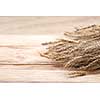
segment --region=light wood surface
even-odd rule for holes
[[[66,31],[73,31],[74,29],[74,27],[78,27],[83,26],[94,24],[100,24],[100,17],[94,16],[85,16],[87,17],[81,16],[76,17],[74,16],[67,16],[69,17],[63,16],[64,17],[59,16],[55,17],[48,16],[42,17],[44,16],[40,17],[42,16],[29,17],[23,16],[25,17],[0,17],[0,34],[60,34]]]
[[[81,77],[73,78],[69,78],[68,71],[67,71],[63,68],[62,67],[54,66],[53,62],[43,57],[41,57],[39,53],[44,51],[45,49],[45,48],[41,46],[42,41],[49,41],[53,39],[58,38],[56,35],[20,35],[0,35],[0,82],[100,82],[100,74],[93,75],[89,75]]]
[[[40,56],[39,53],[45,50],[45,47],[41,46],[41,43],[53,40],[60,37],[63,37],[63,32],[68,31],[70,31],[74,30],[75,25],[76,26],[83,26],[93,24],[99,24],[100,20],[100,17],[0,17],[0,82],[100,82],[100,74],[90,75],[79,77],[73,78],[69,78],[68,75],[69,72],[64,69],[64,68],[56,66],[56,67],[52,64],[53,62],[47,59]]]

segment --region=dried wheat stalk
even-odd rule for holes
[[[47,57],[48,59],[52,59],[56,63],[60,64],[68,70],[71,70],[76,71],[70,74],[73,78],[74,76],[87,75],[85,74],[90,73],[100,69],[100,25],[93,25],[86,27],[78,29],[77,29],[73,32],[68,32],[64,33],[65,37],[64,39],[56,40],[54,42],[44,43],[42,44],[47,46],[47,51],[40,56]]]

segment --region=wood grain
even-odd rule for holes
[[[100,74],[94,75],[89,75],[81,77],[73,78],[69,78],[68,74],[69,72],[64,69],[64,68],[56,66],[54,66],[53,62],[47,59],[40,56],[39,53],[40,52],[42,52],[46,49],[40,44],[44,41],[49,41],[58,37],[55,35],[19,35],[0,35],[0,82],[100,82],[100,77],[99,79]]]
[[[58,34],[62,33],[66,31],[73,31],[74,29],[74,27],[78,27],[83,26],[94,24],[100,24],[100,16],[77,16],[79,17],[75,16],[36,16],[32,17],[34,16],[26,17],[28,16],[12,17],[13,16],[7,17],[8,16],[4,17],[5,16],[1,17],[0,18],[0,34],[25,34],[23,35],[32,34]]]
[[[41,43],[53,40],[60,37],[60,38],[63,37],[63,32],[67,31],[71,31],[74,30],[74,27],[83,26],[93,24],[99,24],[100,22],[100,17],[91,17],[93,16],[83,17],[85,16],[76,17],[72,16],[74,17],[0,17],[0,82],[100,82],[100,73],[96,74],[79,77],[73,78],[69,78],[68,74],[69,72],[64,69],[64,68],[56,66],[54,66],[54,64],[51,60],[44,58],[39,55],[39,53],[44,51],[45,49],[45,47],[41,46]]]

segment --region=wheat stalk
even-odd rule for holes
[[[76,71],[72,74],[70,75],[77,76],[84,75],[90,72],[93,72],[100,69],[100,26],[98,25],[92,25],[90,26],[85,27],[78,29],[77,29],[73,32],[68,32],[64,33],[65,37],[64,39],[56,40],[52,42],[46,43],[44,43],[42,44],[47,46],[47,50],[44,54],[43,52],[42,55],[43,57],[47,57],[48,59],[52,59],[56,63],[63,64],[61,65],[67,69],[67,70],[71,70]]]

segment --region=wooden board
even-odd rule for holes
[[[47,59],[40,56],[39,52],[43,52],[45,49],[42,45],[41,47],[41,43],[54,39],[59,37],[56,35],[0,35],[0,82],[100,82],[100,74],[94,75],[89,75],[81,77],[73,78],[68,78],[68,74],[69,72],[64,69],[64,68],[56,66],[56,67],[52,64],[53,62]]]
[[[0,18],[0,34],[25,34],[23,35],[32,34],[47,34],[45,35],[50,34],[60,34],[66,31],[73,31],[74,29],[74,27],[78,27],[83,26],[94,24],[100,24],[100,16],[77,16],[79,17],[75,16],[33,16],[35,17],[31,16],[29,17],[25,16],[15,17],[17,16],[13,17],[6,17],[8,16],[4,17],[5,16],[1,17]]]
[[[73,78],[68,78],[68,75],[67,75],[69,72],[62,68],[57,66],[55,68],[53,64],[52,66],[52,61],[42,57],[40,57],[39,52],[41,52],[45,50],[45,48],[41,46],[41,43],[48,41],[53,40],[56,38],[62,37],[62,34],[66,31],[73,31],[74,29],[74,27],[78,27],[83,26],[94,24],[100,24],[100,17],[93,16],[83,17],[85,16],[74,17],[76,16],[62,17],[51,17],[47,16],[47,17],[36,16],[34,17],[0,17],[0,82],[100,82],[100,74],[90,75],[85,76],[81,77]]]

